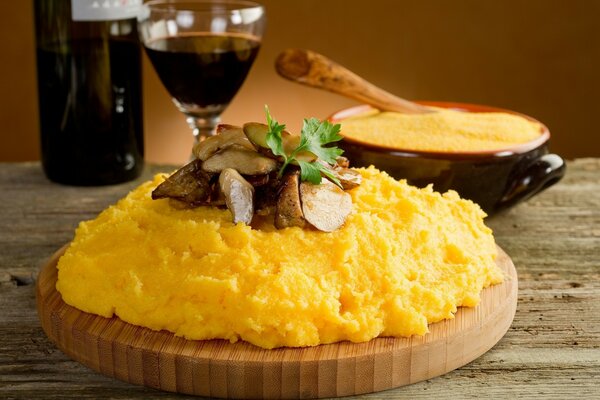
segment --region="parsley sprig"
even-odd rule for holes
[[[266,143],[274,154],[281,157],[284,161],[278,175],[281,177],[284,171],[289,164],[293,162],[299,166],[301,171],[301,180],[310,182],[314,184],[321,184],[322,175],[324,175],[337,185],[341,187],[341,183],[321,161],[332,165],[336,163],[336,159],[343,153],[343,150],[334,146],[325,146],[343,139],[339,134],[340,126],[339,124],[332,125],[329,121],[320,121],[316,118],[304,119],[299,145],[289,154],[285,153],[282,137],[282,131],[286,128],[271,117],[268,106],[265,105],[265,110],[268,128],[269,128],[266,139]],[[317,160],[310,162],[299,160],[295,156],[306,151],[310,152],[316,156]]]

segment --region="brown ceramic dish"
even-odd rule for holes
[[[542,124],[543,133],[536,139],[511,148],[491,151],[471,152],[439,152],[402,150],[361,142],[347,137],[339,145],[345,150],[345,154],[352,162],[352,166],[363,167],[373,165],[398,179],[406,179],[411,184],[422,187],[432,183],[436,191],[444,192],[450,189],[455,190],[463,197],[470,199],[477,203],[490,215],[497,213],[531,197],[559,181],[564,176],[566,167],[564,160],[558,155],[549,153],[547,144],[550,137],[548,129]],[[456,109],[468,112],[505,112],[520,115],[531,120],[535,119],[512,111],[486,106],[460,103],[438,102],[418,102],[421,104],[444,108]],[[335,123],[342,123],[342,135],[344,119],[367,111],[370,106],[359,106],[339,111],[328,118]]]

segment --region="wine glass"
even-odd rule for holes
[[[257,55],[265,25],[265,12],[263,6],[255,2],[242,0],[156,0],[145,3],[138,19],[140,36],[150,60],[163,84],[169,93],[178,109],[186,115],[188,123],[192,129],[196,142],[214,134],[214,129],[220,120],[220,116],[242,85]]]

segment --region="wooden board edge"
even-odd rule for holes
[[[169,391],[215,397],[240,398],[316,398],[362,394],[394,388],[439,376],[473,361],[494,346],[510,328],[516,311],[518,290],[518,281],[514,265],[506,253],[499,247],[499,257],[506,258],[510,285],[510,296],[502,309],[494,311],[496,315],[510,314],[510,318],[505,318],[502,324],[489,324],[494,338],[489,344],[454,360],[446,360],[444,368],[424,371],[407,375],[406,369],[412,367],[415,360],[430,356],[431,350],[426,343],[411,346],[410,355],[405,348],[394,349],[391,353],[364,354],[340,359],[331,356],[312,364],[301,364],[293,357],[276,361],[254,360],[246,360],[243,368],[233,360],[209,360],[205,367],[201,367],[198,360],[191,356],[179,355],[170,364],[180,365],[179,370],[186,370],[193,383],[188,387],[182,387],[172,382],[161,382],[160,371],[154,370],[154,379],[144,378],[143,373],[135,374],[136,367],[125,372],[116,368],[103,368],[102,363],[93,361],[103,352],[99,348],[109,346],[112,353],[120,348],[125,350],[127,364],[143,368],[144,361],[153,360],[157,370],[158,360],[166,358],[159,351],[146,349],[139,341],[137,346],[127,343],[108,344],[91,337],[74,325],[70,326],[69,332],[61,337],[57,327],[59,316],[53,314],[49,317],[42,312],[48,306],[46,293],[42,293],[40,283],[53,278],[52,270],[68,246],[66,245],[54,254],[41,269],[36,287],[36,300],[43,329],[51,340],[70,357],[101,373],[124,381]],[[250,397],[243,389],[242,381],[252,383],[250,377],[268,381],[271,376],[271,390],[254,391]],[[210,382],[223,373],[232,376],[240,376],[225,383],[228,390],[214,391]],[[463,334],[462,341],[475,338],[483,334],[491,334],[482,326],[475,326]],[[339,369],[354,371],[355,376],[349,380],[339,376]],[[382,341],[394,342],[402,339],[388,338],[376,338],[370,344]],[[373,380],[357,380],[356,376],[373,375]],[[200,376],[207,376],[203,383],[193,384]],[[335,379],[335,385],[328,379],[319,379],[320,375]],[[356,346],[352,343],[340,342],[339,346]],[[314,384],[299,387],[302,380]],[[382,377],[381,373],[391,370],[391,374]],[[153,333],[160,333],[145,328],[135,327]],[[177,368],[173,365],[172,372],[181,373]],[[57,291],[58,298],[52,301],[63,302]],[[80,350],[75,352],[73,345]],[[310,385],[311,390],[305,390]]]

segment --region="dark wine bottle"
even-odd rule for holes
[[[56,182],[74,185],[99,185],[119,183],[139,177],[143,168],[143,135],[141,77],[141,52],[137,30],[137,15],[142,2],[138,0],[34,0],[37,49],[37,64],[42,164],[47,177]]]

